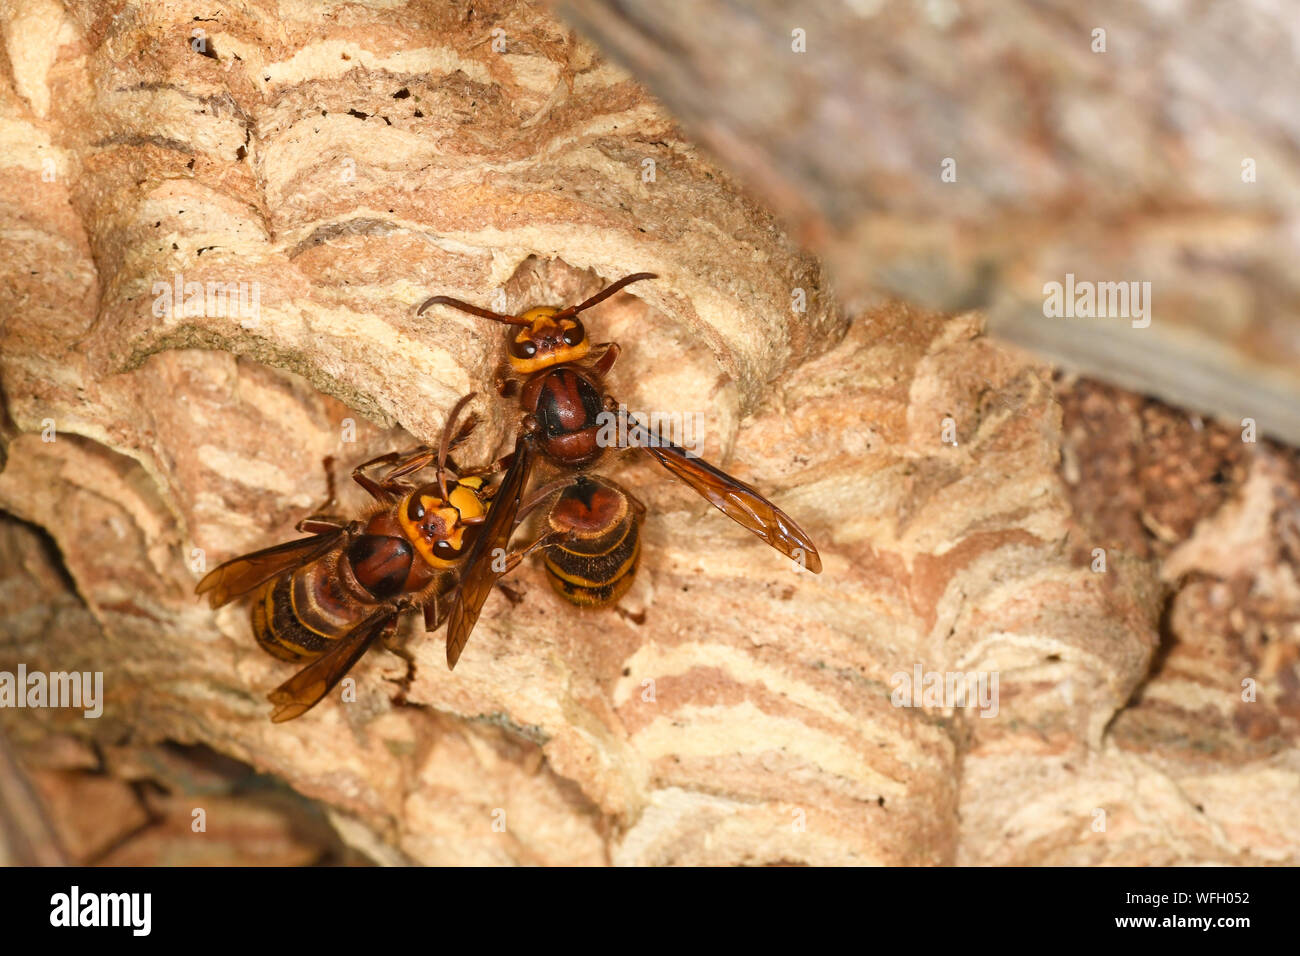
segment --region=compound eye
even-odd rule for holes
[[[575,320],[575,326],[564,331],[563,336],[563,341],[566,346],[573,347],[581,343],[585,338],[585,330],[582,324]]]
[[[423,485],[410,495],[406,513],[409,520],[414,523],[419,523],[423,521],[428,513],[426,502],[431,502],[433,507],[437,507],[441,502],[440,490],[438,485],[433,483]]]
[[[537,346],[533,341],[529,340],[520,341],[516,340],[511,342],[510,349],[510,353],[517,358],[530,358],[534,357],[537,351]]]

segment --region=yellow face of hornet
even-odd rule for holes
[[[509,363],[514,373],[524,376],[551,366],[578,360],[586,356],[590,350],[590,344],[582,322],[575,316],[566,316],[556,321],[553,317],[562,310],[553,307],[544,306],[530,309],[519,317],[529,324],[511,330],[508,348]]]
[[[466,554],[478,532],[479,523],[465,524],[466,520],[482,519],[487,511],[480,495],[485,480],[480,477],[470,477],[448,482],[448,499],[444,501],[438,483],[427,484],[408,495],[399,509],[399,518],[403,531],[423,559],[431,566],[438,569],[454,568]]]

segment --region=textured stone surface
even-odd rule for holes
[[[286,829],[287,812],[217,788],[218,841],[187,845],[189,794],[215,785],[156,756],[166,742],[205,746],[277,778],[320,805],[347,842],[379,862],[589,864],[608,863],[1297,862],[1297,635],[1296,455],[1091,383],[1060,380],[1037,361],[987,340],[978,314],[940,315],[891,303],[842,315],[815,261],[688,143],[643,90],[532,7],[341,8],[325,18],[309,5],[248,6],[203,23],[215,58],[191,50],[192,12],[174,4],[65,15],[35,3],[4,29],[56,38],[49,62],[9,57],[2,115],[0,369],[6,412],[0,524],[0,669],[103,670],[106,701],[98,721],[64,710],[0,710],[0,726],[28,768],[55,832],[81,853],[121,862],[223,862],[264,843],[266,863],[342,858],[319,838]],[[589,312],[589,329],[624,346],[610,388],[632,408],[703,413],[703,454],[776,499],[818,542],[826,570],[804,575],[647,461],[625,456],[601,466],[649,505],[642,569],[618,609],[591,614],[559,602],[531,562],[511,579],[521,603],[494,594],[454,674],[440,644],[408,622],[400,636],[415,662],[376,648],[357,669],[357,702],[330,701],[288,725],[270,725],[264,694],[292,671],[254,646],[243,605],[212,612],[193,597],[195,547],[211,563],[294,536],[293,523],[325,496],[324,457],[341,473],[372,455],[436,438],[452,402],[473,389],[481,422],[463,458],[485,463],[510,440],[516,412],[489,387],[501,354],[500,330],[466,315],[414,307],[435,291],[508,308],[579,300],[619,274],[648,269],[661,274]],[[892,706],[893,675],[914,670],[997,672],[999,712]],[[237,316],[154,316],[153,282],[260,282],[260,313],[247,329]],[[173,783],[75,831],[66,817],[85,787],[134,787],[159,778]],[[1257,680],[1257,702],[1241,702],[1241,678]],[[496,23],[506,24],[507,52],[491,48]],[[1092,571],[1093,547],[1107,548],[1106,572]],[[54,182],[40,178],[45,152],[56,161]]]
[[[672,0],[636,4],[602,0],[556,0],[557,12],[649,86],[694,137],[783,217],[794,233],[825,256],[842,295],[866,302],[887,295],[946,310],[986,308],[990,332],[1081,372],[1233,422],[1249,416],[1273,436],[1300,443],[1300,289],[1291,266],[1300,251],[1295,195],[1300,183],[1300,122],[1292,104],[1300,79],[1300,21],[1269,0],[1206,0],[1200,3],[1048,0],[854,0],[842,4],[807,0]],[[1091,283],[1150,283],[1146,314],[1067,319],[1045,316],[1044,286],[1068,276]]]

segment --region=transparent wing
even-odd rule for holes
[[[494,584],[505,573],[494,570],[494,559],[506,549],[534,459],[534,445],[530,436],[522,435],[517,439],[512,463],[494,496],[488,511],[487,520],[467,558],[448,618],[446,643],[448,667],[454,668]]]
[[[659,437],[629,415],[622,413],[630,443],[639,447],[657,460],[676,477],[685,482],[715,507],[779,551],[815,573],[819,573],[822,567],[818,551],[807,534],[784,512],[754,489],[680,447]]]
[[[268,698],[275,707],[271,720],[277,723],[288,721],[302,715],[313,707],[346,675],[397,616],[393,610],[386,608],[368,617],[339,640],[336,646],[304,668],[269,694]]]
[[[196,586],[196,594],[208,596],[211,607],[217,608],[286,571],[298,568],[325,554],[341,538],[342,530],[331,531],[257,551],[225,562],[207,574]]]

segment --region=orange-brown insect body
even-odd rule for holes
[[[640,529],[643,512],[620,486],[603,477],[583,475],[561,492],[547,515],[546,526],[556,539],[543,550],[543,563],[552,588],[569,602],[582,607],[605,607],[618,601],[633,583],[641,552]]]
[[[560,310],[552,307],[537,307],[526,312],[519,318],[529,324],[508,334],[507,352],[510,369],[521,385],[520,400],[523,411],[535,419],[540,450],[555,464],[574,469],[589,467],[598,460],[602,452],[596,441],[600,428],[597,418],[604,409],[604,390],[601,374],[583,362],[592,350],[584,327],[577,317],[560,317]]]
[[[461,523],[464,518],[482,518],[486,509],[478,496],[483,480],[473,478],[448,483],[450,501],[441,500],[438,485],[428,485],[366,518],[357,532],[312,562],[271,579],[259,588],[250,607],[254,636],[266,651],[284,660],[301,661],[317,659],[375,611],[396,599],[405,599],[413,606],[421,606],[446,594],[455,583],[454,568],[478,527]],[[450,542],[458,554],[439,558],[433,551],[443,542]]]
[[[561,363],[580,361],[588,356],[591,347],[584,326],[576,316],[563,316],[559,308],[544,306],[528,310],[519,317],[521,326],[518,331],[511,330],[507,337],[507,349],[508,361],[514,373],[522,378]]]
[[[421,306],[420,313],[433,304],[445,304],[510,325],[506,338],[507,361],[512,385],[519,387],[521,406],[529,426],[534,429],[540,452],[554,464],[566,469],[585,469],[596,463],[603,451],[596,442],[600,427],[597,417],[605,410],[604,376],[619,351],[613,344],[593,347],[578,313],[605,299],[632,282],[656,277],[649,273],[639,273],[621,279],[579,305],[561,309],[550,306],[534,307],[517,316],[500,315],[445,296],[433,297]]]
[[[620,351],[615,343],[591,346],[577,314],[605,300],[632,282],[656,277],[652,273],[637,273],[620,279],[578,305],[565,308],[537,307],[517,316],[504,315],[446,296],[434,296],[420,307],[419,314],[432,305],[446,305],[512,326],[506,346],[511,377],[502,384],[519,388],[523,422],[507,472],[498,489],[482,535],[469,558],[448,624],[448,661],[453,667],[494,582],[501,576],[492,556],[508,544],[536,454],[569,471],[590,469],[601,457],[602,413],[617,415],[618,431],[733,520],[814,573],[821,570],[820,556],[809,538],[795,522],[753,488],[654,433],[626,414],[606,392],[604,380]]]
[[[353,477],[377,502],[369,513],[352,522],[319,512],[299,523],[299,530],[315,532],[308,537],[235,558],[217,567],[200,581],[195,591],[207,595],[214,609],[244,594],[253,594],[250,612],[254,634],[261,647],[280,659],[307,664],[269,696],[276,707],[272,720],[288,720],[309,710],[339,681],[375,641],[392,632],[401,613],[423,607],[426,629],[435,630],[447,613],[446,595],[450,592],[485,520],[490,495],[481,476],[454,477],[445,465],[454,421],[469,395],[453,409],[436,455],[424,447],[404,457],[392,453],[355,468]],[[403,479],[437,460],[437,481],[417,486]],[[384,461],[396,462],[381,479],[373,479],[365,469]]]

